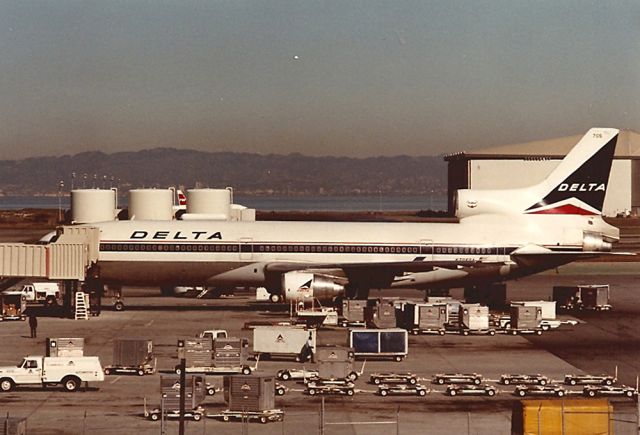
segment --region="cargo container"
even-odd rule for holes
[[[165,411],[180,410],[180,376],[172,375],[160,375],[160,387],[162,399]],[[207,396],[205,377],[200,375],[185,375],[185,391],[186,395],[185,404],[186,409],[195,409],[204,401]]]
[[[605,310],[611,309],[609,302],[609,285],[581,285],[577,286],[553,286],[553,300],[557,302],[560,308],[569,309],[582,309]]]
[[[237,367],[246,364],[248,357],[248,340],[244,338],[217,338],[213,346],[213,363],[215,367]]]
[[[353,365],[355,357],[354,350],[348,347],[334,346],[324,346],[317,349],[316,359],[318,363],[318,378],[325,380],[345,379],[349,379],[353,380],[357,379],[358,375],[355,371]]]
[[[113,357],[113,364],[105,367],[104,372],[108,375],[114,373],[133,373],[141,376],[147,374],[151,374],[155,372],[155,361],[153,355],[153,344],[152,340],[135,338],[121,338],[114,340]]]
[[[580,294],[581,304],[579,308],[584,309],[607,310],[611,309],[611,305],[609,303],[609,285],[592,285],[588,286],[580,286]]]
[[[294,357],[298,361],[303,347],[311,338],[312,350],[316,348],[316,329],[310,329],[298,326],[256,326],[253,331],[253,352],[261,354],[261,359],[272,357]]]
[[[341,315],[344,320],[343,324],[344,323],[349,324],[360,323],[364,323],[364,311],[368,301],[366,300],[354,300],[344,299],[342,303],[342,310]]]
[[[475,304],[461,304],[459,308],[458,319],[458,329],[461,334],[466,335],[470,333],[485,333],[491,335],[495,335],[495,330],[489,326],[489,311],[488,307]]]
[[[394,301],[390,300],[380,300],[375,304],[366,306],[364,309],[364,316],[367,327],[384,329],[385,328],[392,328],[397,326],[396,315],[396,310]]]
[[[84,338],[46,338],[46,357],[61,357],[84,356]]]
[[[541,308],[542,319],[551,320],[556,319],[556,301],[545,301],[541,300],[539,301],[512,301],[511,305],[533,306],[537,306]]]
[[[448,321],[447,304],[433,304],[407,303],[403,308],[402,323],[403,327],[414,334],[425,333],[438,333],[443,336],[445,332],[445,326]]]
[[[594,399],[592,400],[523,400],[514,404],[512,415],[512,434],[532,435],[545,434],[588,435],[614,434],[613,408],[606,399]]]
[[[273,376],[252,376],[234,375],[234,376],[224,376],[224,398],[228,405],[229,411],[242,411],[255,412],[275,409],[275,381]]]
[[[355,357],[364,357],[368,358],[377,357],[390,357],[399,362],[408,355],[408,334],[406,330],[397,328],[389,329],[353,329],[349,330],[349,345],[354,349]]]
[[[243,338],[220,338],[216,339],[213,345],[213,351],[211,340],[207,338],[189,338],[191,339],[178,340],[178,359],[184,358],[187,373],[205,373],[228,374],[236,373],[249,374],[254,369],[247,365],[248,353],[248,341]],[[180,364],[175,366],[175,373],[180,373]]]
[[[1,416],[0,421],[0,427],[3,429],[0,432],[3,435],[27,435],[27,419],[25,418],[15,417]]]
[[[0,294],[0,320],[6,321],[11,320],[25,320],[26,317],[24,313],[26,308],[26,300],[23,296],[22,292],[18,291],[7,291]]]
[[[542,310],[539,306],[534,306],[512,305],[510,308],[510,328],[517,330],[536,330],[540,329],[540,324],[542,317]]]
[[[451,297],[447,296],[428,296],[426,302],[429,304],[447,304],[447,322],[449,326],[457,326],[459,322],[459,313],[462,302]]]
[[[355,356],[354,349],[350,347],[336,346],[319,346],[316,351],[316,358],[319,362],[322,361],[353,361]]]

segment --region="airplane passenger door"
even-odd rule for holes
[[[420,252],[419,256],[424,257],[424,261],[432,261],[433,259],[433,240],[427,239],[422,239],[419,241],[420,247]]]
[[[241,238],[240,241],[240,260],[251,260],[252,258],[253,248],[251,243],[253,239],[249,238]]]

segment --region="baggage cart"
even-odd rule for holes
[[[344,299],[342,302],[342,308],[341,317],[343,318],[342,323],[341,321],[342,326],[365,325],[364,314],[364,310],[367,305],[368,301],[366,300],[354,300]]]
[[[369,305],[364,308],[364,312],[365,322],[368,327],[381,329],[388,328],[393,328],[397,326],[396,311],[394,301],[381,299],[374,305]]]
[[[509,326],[505,328],[505,332],[512,335],[527,334],[532,334],[541,335],[542,333],[541,321],[542,317],[542,309],[538,306],[530,306],[517,304],[510,307],[510,315]]]
[[[272,410],[256,411],[237,411],[227,410],[217,413],[207,414],[206,417],[221,420],[225,422],[241,420],[250,422],[255,421],[264,424],[271,422],[275,422],[282,421],[284,417],[284,411],[279,409],[270,409]]]
[[[134,374],[142,376],[155,373],[156,365],[156,360],[153,356],[153,341],[148,339],[126,338],[122,338],[114,340],[113,357],[113,364],[109,366],[105,366],[104,371],[106,375],[115,374]]]
[[[355,393],[355,384],[349,380],[344,379],[342,380],[325,380],[319,379],[308,382],[306,385],[305,393],[310,396],[319,395],[342,395],[353,396]]]
[[[228,406],[228,411],[239,411],[260,412],[275,409],[275,380],[273,376],[256,376],[234,375],[232,376],[225,376],[223,380],[224,384],[224,399]]]
[[[165,418],[174,419],[180,417],[180,377],[173,375],[161,375],[160,380],[161,406],[157,408],[148,409],[145,397],[144,406],[144,413],[145,417],[153,421],[161,420],[163,413]],[[208,393],[207,386],[204,376],[192,375],[187,375],[185,381],[185,417],[193,420],[198,421],[204,416],[205,410],[201,405]]]
[[[198,338],[178,340],[178,359],[184,358],[186,363],[186,373],[218,374],[222,375],[227,374],[241,374],[248,375],[258,368],[259,361],[259,354],[254,366],[248,365],[248,341],[243,338],[217,338],[213,344],[213,350],[211,350],[212,343],[210,339]],[[180,365],[179,364],[174,367],[175,374],[180,374]]]
[[[376,385],[387,384],[385,385],[394,384],[400,384],[417,385],[418,379],[416,375],[412,373],[372,373],[370,376],[370,382]]]
[[[392,328],[388,329],[349,329],[349,344],[354,350],[356,357],[377,358],[391,358],[398,362],[402,361],[408,354],[408,334],[406,330],[398,328]]]
[[[394,385],[383,384],[378,387],[377,394],[383,397],[389,396],[410,395],[414,395],[422,397],[427,395],[430,390],[425,387],[425,386],[418,384],[407,385],[403,384],[392,384]]]
[[[404,307],[403,312],[403,321],[404,327],[414,335],[423,334],[435,334],[444,335],[446,331],[446,325],[448,321],[448,310],[446,304],[407,303]]]

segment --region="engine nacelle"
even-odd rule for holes
[[[329,301],[339,296],[344,295],[345,290],[344,286],[336,282],[329,277],[312,273],[292,271],[282,275],[282,284],[283,296],[286,301],[290,301],[297,302],[302,301],[304,302],[316,299],[320,301]]]
[[[612,247],[611,243],[604,240],[602,234],[585,231],[583,234],[583,250],[588,251],[594,251],[607,252],[611,251]]]

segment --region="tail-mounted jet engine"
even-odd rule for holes
[[[306,272],[291,271],[282,275],[282,286],[284,298],[287,301],[299,302],[300,301],[311,301],[315,299],[319,301],[330,301],[339,296],[343,296],[345,291],[344,286],[338,283],[332,278],[327,276]]]

